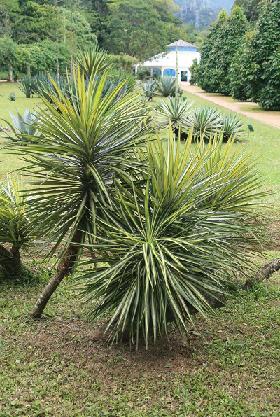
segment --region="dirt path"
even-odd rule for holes
[[[228,109],[241,114],[248,117],[269,125],[280,129],[280,111],[262,111],[256,103],[248,102],[241,102],[234,100],[231,98],[212,93],[207,93],[200,88],[196,86],[192,86],[182,82],[182,89],[187,92],[195,95],[201,98]]]

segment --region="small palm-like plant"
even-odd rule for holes
[[[6,276],[10,278],[20,278],[22,269],[21,258],[21,249],[31,241],[31,231],[30,222],[27,215],[27,202],[20,192],[19,182],[10,178],[6,178],[8,179],[0,184],[0,265]]]
[[[97,233],[98,226],[96,220],[104,208],[111,204],[111,190],[116,179],[137,168],[137,164],[133,159],[133,153],[137,145],[142,145],[144,135],[146,131],[146,111],[139,96],[132,93],[119,95],[124,83],[119,84],[112,90],[104,94],[107,77],[106,70],[103,74],[95,73],[101,67],[93,66],[91,75],[86,80],[84,71],[77,66],[73,71],[72,78],[75,88],[68,91],[66,96],[53,80],[54,94],[50,93],[47,99],[43,99],[43,105],[38,112],[37,117],[38,136],[26,135],[23,147],[21,134],[17,134],[18,140],[14,151],[25,156],[29,163],[26,171],[34,180],[30,193],[32,202],[30,212],[33,220],[46,234],[50,234],[55,242],[54,251],[63,243],[63,249],[60,254],[57,273],[51,280],[40,296],[33,312],[33,317],[40,317],[50,297],[65,276],[72,274],[81,250],[81,246],[89,232]]]
[[[227,141],[231,138],[236,141],[238,141],[241,137],[244,132],[243,124],[242,123],[239,118],[235,115],[228,114],[223,116],[222,121],[223,141]]]
[[[110,58],[106,52],[99,48],[97,44],[92,47],[92,48],[82,52],[77,58],[77,63],[84,74],[86,78],[90,78],[92,74],[101,74],[111,68],[111,62]]]
[[[190,113],[185,125],[188,131],[192,131],[194,141],[198,141],[201,139],[208,141],[214,136],[222,133],[223,128],[223,124],[221,114],[216,110],[212,108],[208,107],[204,107],[196,109],[191,113]]]
[[[107,328],[111,339],[118,340],[124,336],[137,346],[142,337],[147,345],[150,339],[154,340],[168,333],[168,324],[171,320],[183,333],[188,331],[193,313],[198,312],[204,315],[210,310],[211,302],[224,294],[225,284],[232,281],[234,274],[247,268],[250,263],[250,251],[255,243],[254,232],[257,224],[252,209],[257,200],[258,181],[247,157],[233,154],[232,143],[224,146],[213,141],[207,146],[201,143],[193,150],[191,136],[184,145],[170,138],[167,151],[160,140],[149,147],[150,176],[144,189],[139,190],[132,182],[119,189],[115,210],[108,210],[102,221],[102,230],[93,247],[98,251],[99,259],[86,263],[89,269],[83,272],[86,299],[94,306],[90,313],[93,318],[110,317]]]
[[[164,97],[175,97],[176,93],[176,79],[175,79],[171,77],[163,77],[158,80],[157,85],[158,92]]]
[[[175,135],[177,139],[179,135],[179,130],[184,130],[185,125],[187,124],[187,120],[189,116],[191,105],[185,97],[181,97],[177,96],[178,97],[171,97],[166,101],[162,101],[159,105],[156,110],[156,117],[158,124],[160,128],[164,128],[170,125]]]

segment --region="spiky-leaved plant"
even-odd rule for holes
[[[150,339],[154,341],[168,333],[168,322],[173,321],[181,332],[187,333],[194,312],[204,315],[210,310],[212,301],[222,296],[226,284],[234,279],[234,274],[249,269],[251,250],[256,244],[255,233],[257,225],[253,209],[258,199],[258,179],[252,166],[246,156],[235,154],[231,143],[224,145],[213,141],[206,146],[203,141],[193,147],[191,137],[183,144],[170,137],[167,147],[159,140],[148,146],[150,174],[144,188],[136,187],[132,182],[120,187],[115,200],[115,209],[107,211],[102,221],[102,230],[93,247],[98,253],[98,259],[86,263],[88,269],[81,274],[85,281],[84,294],[88,303],[90,314],[94,319],[106,316],[108,320],[107,331],[111,340],[119,340],[124,336],[137,346],[142,337],[147,347]]]
[[[32,228],[28,217],[27,210],[28,205],[26,200],[20,192],[20,183],[18,180],[7,177],[5,181],[1,182],[0,187],[0,265],[6,276],[11,279],[19,279],[22,271],[21,254],[21,249],[31,241],[33,236],[31,233]]]
[[[242,136],[244,132],[244,128],[242,123],[240,119],[235,115],[229,114],[223,116],[222,121],[222,125],[223,139],[225,142],[232,138],[234,141],[238,141]]]
[[[106,71],[99,73],[99,65],[91,67],[92,72],[89,77],[78,65],[73,70],[71,80],[74,86],[65,94],[54,81],[51,80],[54,92],[48,94],[37,114],[37,125],[38,135],[24,135],[24,147],[22,143],[22,135],[17,134],[18,140],[15,146],[15,151],[25,158],[28,163],[25,171],[32,179],[30,214],[34,223],[39,225],[45,235],[51,235],[54,245],[53,250],[61,248],[58,261],[57,273],[46,286],[38,300],[32,315],[36,317],[40,317],[49,299],[64,277],[72,273],[80,254],[82,244],[89,233],[97,233],[97,217],[105,207],[111,204],[111,190],[116,179],[130,171],[137,171],[137,163],[133,159],[133,152],[138,145],[142,145],[146,129],[146,111],[142,104],[141,97],[133,93],[120,95],[124,82],[104,93],[108,75]]]
[[[161,102],[156,109],[156,118],[159,128],[164,128],[170,125],[175,135],[177,139],[180,131],[184,130],[186,124],[190,113],[191,105],[188,100],[184,97],[177,96],[175,97],[171,97],[167,100]],[[181,137],[182,139],[182,132]]]
[[[77,58],[76,61],[80,68],[83,73],[85,74],[86,78],[90,78],[92,74],[101,74],[107,71],[111,68],[112,62],[110,56],[104,51],[96,44],[91,48],[80,53]]]
[[[170,77],[162,77],[158,80],[157,84],[157,88],[159,93],[164,97],[175,97],[176,93],[176,81],[174,78]]]
[[[185,125],[186,128],[189,132],[192,131],[193,139],[195,141],[199,141],[202,139],[207,142],[213,137],[222,133],[223,126],[221,114],[216,110],[212,108],[208,107],[201,107],[196,109],[188,115]]]

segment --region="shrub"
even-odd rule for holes
[[[112,63],[114,66],[115,67],[126,72],[132,73],[131,72],[134,64],[137,64],[138,61],[137,58],[125,54],[121,54],[119,55],[109,55],[109,58]]]
[[[211,301],[221,299],[226,285],[233,282],[235,274],[240,274],[251,266],[251,251],[256,244],[257,223],[252,208],[258,199],[258,183],[254,171],[246,157],[234,154],[231,142],[223,146],[219,143],[212,143],[205,147],[201,142],[195,150],[191,146],[191,138],[184,145],[170,138],[166,147],[160,140],[150,146],[149,153],[150,175],[142,190],[129,181],[118,189],[114,210],[108,210],[101,224],[101,232],[92,248],[98,252],[100,258],[86,262],[81,277],[85,279],[85,295],[92,318],[109,317],[107,328],[110,339],[117,341],[124,337],[137,347],[140,339],[144,339],[147,348],[150,340],[155,341],[168,333],[168,323],[173,322],[182,333],[187,333],[194,313],[198,312],[203,315],[209,313]]]
[[[66,76],[59,76],[56,74],[47,74],[41,73],[34,77],[34,91],[39,96],[48,100],[50,100],[51,95],[56,95],[56,90],[55,85],[57,85],[64,95],[70,98],[75,88],[71,75],[67,74]]]
[[[16,94],[13,92],[12,91],[9,95],[9,100],[12,101],[16,101]]]
[[[199,64],[196,58],[193,62],[192,66],[190,68],[191,75],[190,82],[191,85],[197,85],[199,81]]]
[[[137,79],[141,80],[142,81],[146,81],[144,80],[150,79],[151,76],[150,71],[150,70],[144,67],[140,68],[138,68],[136,75]]]
[[[112,90],[118,85],[122,84],[123,83],[124,84],[120,94],[131,92],[134,90],[136,83],[135,77],[130,73],[123,70],[122,71],[117,69],[111,68],[108,72],[108,78],[105,91]]]

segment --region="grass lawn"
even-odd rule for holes
[[[273,204],[280,205],[280,130],[276,128],[266,125],[244,116],[238,115],[244,124],[246,132],[244,136],[244,142],[235,145],[238,147],[242,147],[251,154],[253,160],[257,163],[258,169],[263,180],[265,188],[272,194],[268,201]],[[215,105],[192,94],[184,93],[185,96],[196,106],[202,106],[213,107],[225,113],[233,113],[233,112]],[[255,131],[251,133],[247,130],[248,125],[252,125]]]
[[[0,83],[0,119],[6,119],[10,120],[10,113],[16,113],[18,112],[23,113],[25,109],[34,109],[37,105],[40,99],[34,98],[26,99],[24,94],[16,83]],[[16,101],[9,101],[9,93],[15,93],[16,97]]]
[[[38,321],[29,320],[28,314],[38,294],[52,272],[41,260],[31,261],[34,249],[30,248],[25,255],[27,265],[39,273],[41,279],[20,285],[10,282],[0,282],[0,417],[279,417],[280,379],[279,357],[280,353],[280,274],[274,276],[269,283],[260,285],[251,292],[239,294],[231,298],[225,307],[214,312],[208,320],[197,317],[196,327],[188,340],[182,340],[175,331],[170,338],[148,352],[141,348],[139,352],[130,351],[128,346],[108,346],[103,338],[99,327],[88,322],[84,307],[77,294],[74,280],[68,280],[61,285],[48,306],[45,319]],[[280,130],[271,128],[243,117],[244,124],[253,124],[255,131],[248,140],[236,145],[250,151],[257,162],[266,188],[271,191],[268,201],[274,208],[274,231],[277,235],[279,229],[280,183]],[[15,86],[0,85],[0,118],[8,117],[10,111],[15,111],[36,106],[38,99],[23,99]],[[19,160],[2,149],[0,153],[0,175],[19,167]],[[279,256],[280,242],[264,255],[268,258]],[[20,95],[15,103],[9,102],[8,96],[10,90]],[[194,96],[188,96],[197,105],[212,105]]]
[[[11,122],[10,113],[16,114],[18,112],[22,114],[26,109],[36,109],[39,103],[39,98],[34,98],[26,99],[25,96],[16,83],[0,83],[0,125],[5,126],[4,120]],[[17,169],[22,166],[22,163],[18,157],[9,155],[0,146],[0,175],[0,179],[8,173],[13,171]],[[9,101],[9,94],[13,92],[16,94],[16,101]],[[3,140],[0,135],[0,145],[3,145]]]

